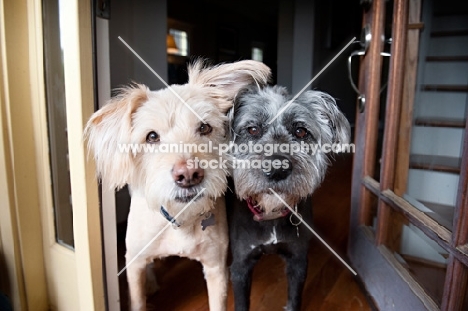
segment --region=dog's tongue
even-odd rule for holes
[[[261,209],[260,207],[254,199],[251,198],[253,197],[248,197],[246,201],[247,201],[247,204],[251,212],[254,214],[253,219],[256,221],[263,221],[264,219],[264,213]],[[288,215],[289,215],[290,211],[288,208],[284,208],[281,212],[281,216],[279,217],[284,217]]]

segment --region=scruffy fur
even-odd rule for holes
[[[154,259],[174,255],[186,257],[200,261],[203,266],[208,289],[210,310],[225,310],[228,280],[226,263],[228,236],[223,194],[226,189],[226,170],[206,168],[196,183],[181,187],[174,175],[176,169],[187,170],[187,161],[196,157],[209,160],[218,158],[216,154],[204,153],[120,153],[117,145],[126,143],[145,144],[151,132],[158,133],[159,141],[150,143],[173,143],[208,144],[209,140],[215,146],[226,141],[226,112],[231,108],[233,99],[239,90],[251,84],[265,85],[270,75],[269,67],[254,61],[244,61],[207,68],[201,60],[189,66],[189,82],[184,85],[173,85],[172,89],[213,129],[209,134],[202,135],[202,122],[168,89],[153,91],[142,85],[134,85],[125,88],[104,107],[92,115],[86,127],[84,135],[95,161],[98,174],[105,184],[113,188],[119,188],[128,184],[131,190],[131,202],[126,239],[126,257],[127,263],[136,258],[126,269],[132,310],[146,310],[145,282],[151,282],[147,288],[155,288],[155,277],[145,269]],[[159,210],[162,205],[173,217],[203,188],[207,188],[176,221],[182,225],[176,229],[169,227],[140,254],[139,253],[168,223]],[[201,221],[207,211],[214,215],[216,223],[202,231]]]
[[[252,281],[252,270],[258,259],[265,253],[279,254],[286,262],[286,270],[288,281],[288,301],[285,309],[289,311],[300,311],[302,291],[307,273],[307,254],[312,233],[305,227],[299,224],[299,237],[296,228],[291,221],[298,223],[298,219],[290,214],[288,209],[269,189],[273,189],[291,208],[297,207],[305,222],[312,224],[312,210],[310,196],[323,180],[329,163],[328,155],[322,152],[297,152],[292,155],[278,152],[270,156],[258,153],[233,151],[232,155],[235,159],[248,160],[280,159],[289,163],[289,170],[278,169],[267,172],[261,169],[245,169],[237,167],[233,169],[233,187],[236,193],[227,193],[229,233],[233,261],[230,268],[233,285],[236,311],[247,311],[249,307],[250,290]],[[237,144],[259,144],[264,146],[268,144],[292,144],[301,142],[318,145],[349,142],[350,125],[343,114],[339,111],[333,98],[327,94],[315,91],[308,91],[299,96],[273,123],[267,124],[292,98],[284,88],[276,86],[262,89],[252,88],[240,92],[230,113],[231,139]],[[297,131],[305,136],[300,138],[296,136]],[[256,129],[253,136],[252,128]]]

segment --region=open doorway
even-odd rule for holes
[[[97,29],[98,79],[108,81],[97,85],[101,107],[116,89],[133,81],[148,85],[152,90],[161,89],[163,85],[118,39],[123,38],[168,84],[184,84],[187,80],[187,64],[196,57],[207,58],[215,64],[253,58],[262,61],[273,70],[273,84],[285,85],[291,92],[297,92],[355,35],[360,32],[361,10],[359,5],[345,1],[269,1],[261,0],[223,1],[203,0],[197,1],[181,0],[153,1],[149,4],[141,1],[112,0],[109,15],[98,14],[96,25]],[[125,272],[117,278],[115,274],[125,266],[125,233],[130,200],[129,189],[125,188],[115,193],[103,191],[104,235],[110,237],[105,241],[108,306],[111,311],[117,306],[126,311],[128,294]],[[190,310],[207,308],[207,299],[201,264],[186,259],[170,258],[156,263],[155,269],[161,288],[155,296],[149,298],[148,303],[167,307],[162,309]],[[337,168],[328,178],[334,179],[346,176],[341,187],[343,199],[336,203],[328,202],[328,198],[333,195],[333,183],[326,181],[323,190],[318,191],[314,210],[320,232],[344,256],[346,248],[351,170],[351,157],[337,159]],[[367,303],[356,282],[340,269],[319,242],[314,241],[310,251],[311,266],[317,258],[320,262],[310,270],[311,278],[305,290],[316,293],[305,304],[310,307],[316,303],[329,303],[330,297],[340,293],[340,287],[351,282],[349,295],[359,295],[358,301],[341,301],[342,306],[348,303],[360,305]],[[355,95],[347,80],[346,57],[342,56],[312,85],[312,89],[318,89],[329,93],[335,98],[352,125],[355,118]],[[259,278],[274,285],[257,288],[252,294],[258,296],[257,304],[260,308],[270,296],[270,303],[275,304],[285,299],[286,287],[282,263],[278,258],[268,257],[255,270]],[[337,220],[325,211],[340,205],[340,230],[327,229],[335,226]],[[328,278],[346,283],[326,283]],[[276,269],[279,274],[270,274],[271,269]],[[326,291],[315,291],[325,285]],[[231,309],[233,301],[231,296],[228,303]]]

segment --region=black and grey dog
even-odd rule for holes
[[[286,270],[288,281],[288,299],[286,310],[300,310],[302,292],[307,273],[307,254],[312,234],[290,210],[285,203],[300,214],[304,222],[311,224],[312,218],[311,195],[322,182],[329,164],[329,157],[325,152],[339,150],[332,144],[345,144],[349,143],[350,129],[348,121],[338,108],[334,99],[325,93],[314,91],[307,91],[294,100],[274,121],[270,122],[291,99],[285,88],[276,86],[260,89],[247,89],[237,95],[230,118],[233,165],[232,175],[235,193],[227,193],[226,197],[231,248],[233,259],[230,269],[233,285],[236,311],[249,310],[252,269],[258,260],[264,253],[277,253],[286,261]]]

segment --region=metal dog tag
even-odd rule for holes
[[[207,215],[207,217],[201,221],[202,230],[204,231],[208,226],[212,226],[215,225],[215,218],[214,214],[210,213],[210,215]]]

